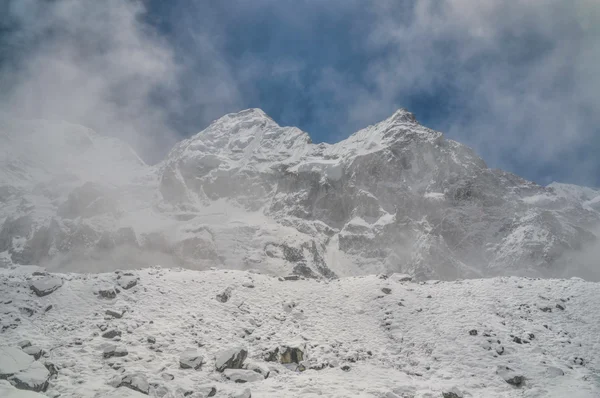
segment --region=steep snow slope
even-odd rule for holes
[[[505,172],[491,169],[468,148],[420,125],[411,113],[400,109],[388,119],[360,131],[335,145],[313,144],[307,134],[293,127],[281,127],[259,109],[251,109],[217,119],[205,130],[175,146],[163,162],[154,167],[144,165],[125,144],[99,136],[83,127],[51,122],[6,122],[1,126],[4,158],[0,181],[0,262],[26,264],[43,264],[55,270],[83,270],[98,271],[156,263],[202,269],[213,267],[244,270],[255,269],[283,276],[291,273],[311,277],[403,272],[422,278],[450,279],[499,275],[563,276],[579,275],[598,279],[600,272],[587,256],[573,256],[599,246],[594,233],[600,221],[596,190],[558,184],[542,187]]]
[[[49,377],[48,396],[75,397],[206,397],[216,390],[216,397],[241,397],[249,389],[253,397],[443,397],[476,397],[596,397],[600,395],[600,318],[594,309],[600,306],[599,284],[580,280],[541,280],[511,277],[440,282],[410,282],[404,275],[351,277],[326,282],[312,279],[288,280],[240,271],[196,271],[155,267],[126,273],[46,275],[38,266],[0,270],[0,299],[3,305],[0,364],[7,359],[1,353],[21,347],[32,355],[42,354],[37,361],[19,365],[26,369],[36,363],[45,364],[55,375],[41,372],[39,384]],[[229,362],[225,367],[250,369],[227,369],[221,373],[214,368],[243,349],[247,352],[246,360]],[[33,285],[56,289],[40,298],[29,287]],[[39,283],[49,277],[52,283]],[[234,383],[235,378],[249,382]]]

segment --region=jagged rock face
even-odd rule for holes
[[[51,125],[53,145],[61,154],[79,151],[88,154],[77,170],[65,174],[65,163],[53,160],[40,171],[39,162],[10,159],[0,182],[0,249],[2,260],[17,263],[40,263],[57,268],[100,270],[157,263],[195,268],[221,267],[314,277],[389,272],[408,273],[416,277],[449,279],[509,274],[540,276],[594,275],[585,256],[576,256],[597,245],[595,232],[600,220],[600,191],[556,183],[544,188],[509,173],[491,169],[468,148],[420,125],[411,113],[402,110],[334,145],[312,143],[307,134],[293,127],[280,127],[260,110],[252,109],[222,117],[198,134],[176,145],[162,163],[154,167],[146,166],[124,145],[111,140],[109,144],[87,129],[65,124]],[[44,125],[37,123],[29,134],[36,138]],[[20,144],[9,130],[1,138]],[[108,178],[117,169],[118,179]],[[15,125],[2,125],[6,131]]]

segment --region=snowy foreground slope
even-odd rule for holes
[[[419,124],[412,113],[400,109],[384,121],[359,131],[337,144],[312,144],[309,135],[294,127],[281,127],[259,109],[250,109],[218,118],[203,131],[177,144],[159,165],[148,166],[123,142],[97,134],[84,127],[56,121],[0,121],[0,264],[39,264],[55,271],[107,272],[118,268],[159,264],[195,269],[256,269],[276,276],[293,274],[315,278],[401,272],[422,280],[506,276],[579,277],[600,281],[598,232],[600,228],[600,190],[561,184],[543,187],[503,171],[490,169],[471,149]]]
[[[291,280],[241,271],[212,270],[198,271],[155,267],[133,271],[96,274],[46,274],[39,266],[0,270],[0,299],[2,303],[0,345],[0,378],[0,394],[4,397],[39,397],[12,388],[9,383],[44,391],[50,397],[250,397],[481,397],[600,397],[600,284],[577,279],[547,280],[511,277],[435,282],[413,282],[401,274],[348,277],[329,281],[310,279]]]

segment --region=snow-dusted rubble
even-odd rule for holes
[[[599,246],[596,235],[600,219],[600,190],[555,183],[545,188],[506,172],[490,169],[471,149],[419,124],[411,113],[401,109],[382,122],[366,128],[333,145],[312,143],[308,135],[294,127],[281,127],[260,110],[250,109],[218,119],[203,131],[177,144],[159,165],[145,165],[123,142],[102,137],[82,126],[47,121],[3,122],[0,126],[1,141],[0,176],[0,264],[41,264],[55,271],[104,271],[149,264],[159,264],[197,269],[219,268],[245,270],[255,269],[269,274],[329,278],[385,272],[403,272],[420,279],[434,278],[445,279],[506,275],[600,278],[600,271],[587,252]]]
[[[0,270],[0,297],[3,315],[16,314],[21,320],[0,334],[0,370],[15,374],[35,366],[51,374],[45,395],[67,397],[236,397],[338,397],[567,397],[590,398],[600,396],[600,317],[594,309],[600,307],[600,285],[578,279],[536,279],[513,277],[448,281],[413,282],[399,274],[346,277],[330,281],[307,279],[290,280],[242,271],[198,271],[155,267],[132,271],[140,279],[136,286],[119,292],[114,299],[105,299],[95,294],[99,286],[116,283],[119,273],[55,275],[64,280],[63,286],[47,296],[38,297],[28,288],[31,272],[17,268]],[[25,339],[43,349],[44,355],[37,361],[20,351]],[[23,318],[20,308],[45,308],[51,304],[52,309]],[[122,347],[123,357],[104,357],[108,345]],[[18,395],[4,383],[0,385],[0,392],[10,397],[31,397],[26,393]],[[111,344],[102,335],[107,329],[123,332]],[[218,301],[216,295],[231,286],[231,298],[226,302]],[[106,316],[106,310],[126,310],[121,318]],[[8,351],[11,361],[4,360]]]

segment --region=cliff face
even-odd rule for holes
[[[0,183],[0,251],[5,262],[46,264],[50,267],[94,271],[158,263],[193,268],[215,267],[259,270],[263,272],[327,277],[387,272],[406,272],[420,278],[450,279],[498,275],[572,276],[598,277],[585,252],[597,245],[593,232],[600,220],[600,191],[556,183],[545,188],[506,172],[490,169],[471,149],[419,124],[411,113],[400,109],[388,119],[360,131],[336,144],[312,144],[307,134],[293,127],[280,127],[260,110],[251,109],[217,119],[205,130],[175,146],[163,162],[150,168],[122,143],[98,136],[84,127],[46,122],[31,122],[1,126],[2,140],[8,142]],[[41,146],[42,157],[29,147]],[[21,131],[27,130],[29,138],[24,141]]]

